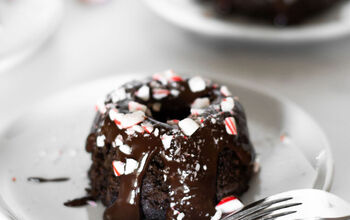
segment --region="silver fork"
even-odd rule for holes
[[[350,205],[335,195],[319,190],[305,189],[303,190],[298,190],[286,192],[269,197],[250,204],[244,207],[244,208],[237,212],[222,218],[222,220],[253,220],[282,219],[292,219],[315,220],[345,220],[350,219]]]

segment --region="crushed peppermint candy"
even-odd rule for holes
[[[126,175],[130,174],[134,172],[134,170],[136,170],[138,166],[138,162],[136,160],[128,158],[129,159],[126,159],[125,171],[125,175]]]
[[[171,90],[170,91],[171,95],[173,95],[175,97],[179,96],[180,92],[179,90],[173,89]]]
[[[139,98],[144,101],[148,101],[150,97],[150,88],[148,86],[144,85],[140,87],[136,93],[136,96]]]
[[[159,135],[159,130],[160,129],[156,128],[153,133],[154,135],[154,136],[158,137]]]
[[[205,90],[206,86],[206,84],[203,78],[199,77],[200,76],[196,76],[192,78],[188,81],[188,82],[190,89],[193,93],[199,92]]]
[[[119,149],[121,152],[127,155],[130,155],[132,151],[131,147],[125,144],[124,144],[120,146]]]
[[[203,109],[193,109],[193,108],[189,111],[191,111],[191,115],[197,116],[202,114],[206,111]]]
[[[152,134],[153,129],[153,125],[151,123],[147,122],[143,123],[142,122],[141,126],[146,132],[150,134],[151,132]]]
[[[166,97],[170,94],[170,91],[166,89],[153,89],[153,95],[154,99],[158,100],[162,99]]]
[[[114,121],[118,116],[117,117],[118,111],[117,109],[111,109],[108,114],[109,114],[109,117],[111,121]]]
[[[118,126],[119,127],[120,125],[120,128],[129,128],[142,122],[145,120],[145,113],[142,111],[134,111],[136,112],[126,114],[118,113],[116,115],[116,119],[115,117],[114,121]]]
[[[221,86],[220,90],[221,94],[227,97],[233,95],[231,93],[226,86]]]
[[[210,101],[209,98],[205,97],[206,98],[198,98],[192,103],[191,108],[197,109],[201,109],[206,108],[210,105]]]
[[[182,130],[185,135],[190,136],[200,127],[195,121],[189,118],[186,118],[184,119],[179,122],[179,126],[181,130]]]
[[[117,138],[116,136],[114,143],[115,143],[115,147],[116,145],[117,147],[123,145],[123,137],[119,134],[118,136],[117,134]]]
[[[135,134],[135,130],[131,127],[129,129],[128,127],[125,131],[126,134],[130,136],[134,134]]]
[[[98,136],[96,139],[96,143],[97,147],[104,147],[105,145],[105,139],[106,139],[105,135],[100,135],[102,136]]]
[[[120,161],[114,161],[112,162],[113,170],[115,175],[118,176],[124,175],[125,171],[125,163]]]
[[[173,120],[167,120],[167,124],[171,125],[175,125],[179,123],[179,120],[175,119],[171,119]]]
[[[130,112],[141,111],[146,112],[147,108],[148,107],[144,105],[134,101],[130,101],[128,104],[128,107]]]
[[[107,111],[107,109],[105,105],[104,101],[100,101],[96,103],[95,107],[96,111],[100,112],[101,114],[105,114]]]
[[[175,220],[182,220],[185,216],[185,214],[184,213],[180,213],[177,215],[177,219]]]
[[[165,76],[164,77],[164,73],[155,73],[155,75],[154,73],[152,77],[155,81],[156,80],[160,82],[164,85],[168,84],[167,83],[167,80]]]
[[[183,81],[182,77],[179,76],[175,74],[176,73],[172,70],[168,70],[161,73],[159,73],[153,74],[153,79],[160,81],[163,85],[166,85],[168,81],[172,82],[176,82]]]
[[[144,133],[144,129],[139,125],[136,125],[132,126],[132,129],[137,132],[140,133]]]
[[[215,214],[213,214],[215,215],[211,217],[211,220],[220,220],[222,216],[222,212],[219,210],[217,210]]]
[[[229,117],[225,118],[225,127],[228,134],[233,135],[237,135],[237,131],[236,122],[234,118],[232,117]]]
[[[221,110],[225,112],[232,111],[234,107],[235,104],[233,99],[231,97],[223,99],[221,103],[220,102]]]
[[[169,148],[170,148],[173,137],[173,135],[168,135],[164,134],[161,138],[165,151],[166,150]]]
[[[223,198],[216,206],[215,209],[220,211],[225,214],[232,213],[236,212],[242,209],[244,206],[241,201],[237,198],[233,196]]]
[[[121,101],[127,98],[126,92],[124,88],[120,88],[116,90],[111,93],[111,98],[113,103],[118,103],[116,102]]]

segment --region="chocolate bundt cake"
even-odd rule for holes
[[[224,15],[239,14],[268,21],[274,24],[279,25],[288,25],[297,24],[302,22],[309,18],[319,14],[328,9],[332,6],[344,0],[244,0],[246,1],[238,0],[199,0],[205,2],[210,2],[214,4],[215,10],[219,15]]]
[[[97,106],[98,111],[91,132],[87,139],[86,150],[92,154],[92,164],[88,174],[91,182],[89,193],[92,198],[100,199],[107,208],[104,214],[104,220],[136,220],[143,219],[154,220],[177,219],[209,219],[216,214],[215,206],[222,198],[230,195],[239,196],[248,189],[248,184],[253,172],[253,164],[255,156],[254,150],[249,139],[246,117],[242,106],[230,93],[226,87],[215,84],[198,76],[187,79],[182,78],[170,70],[141,81],[133,81],[122,86],[109,94],[104,102]]]

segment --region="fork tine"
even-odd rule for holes
[[[243,220],[260,219],[265,216],[267,216],[275,212],[276,211],[284,209],[301,205],[303,203],[291,203],[289,204],[281,205],[271,208],[261,210],[243,218],[241,219]]]
[[[261,220],[265,220],[276,219],[276,218],[285,216],[296,213],[296,211],[286,211],[288,212],[284,212],[268,216],[266,216],[262,218],[261,219]],[[256,218],[255,220],[257,220]]]
[[[277,199],[269,201],[265,201],[267,200],[266,198],[250,204],[246,206],[240,211],[238,212],[225,217],[221,220],[239,220],[246,217],[247,216],[257,212],[258,211],[265,209],[275,204],[281,203],[282,202],[287,201],[292,199],[292,197],[287,197],[285,198]]]

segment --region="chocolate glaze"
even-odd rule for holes
[[[64,205],[68,207],[79,207],[84,206],[88,204],[87,202],[90,201],[94,201],[97,199],[91,196],[87,196],[85,197],[79,198],[65,202]]]
[[[151,161],[156,156],[160,159],[163,165],[162,173],[163,179],[168,187],[169,206],[166,210],[166,219],[175,219],[181,213],[184,219],[210,219],[215,213],[217,168],[219,154],[225,149],[233,150],[237,156],[242,166],[251,167],[254,160],[254,151],[250,141],[244,111],[239,102],[235,101],[234,110],[225,112],[220,110],[220,102],[227,97],[221,93],[219,87],[207,80],[205,90],[197,92],[192,92],[189,86],[188,79],[165,84],[157,80],[148,79],[142,82],[136,81],[123,85],[127,94],[127,99],[112,102],[113,92],[109,94],[105,102],[107,112],[97,114],[91,133],[87,139],[86,150],[92,153],[92,158],[104,156],[103,164],[93,164],[91,169],[105,166],[110,167],[108,172],[113,173],[112,161],[119,161],[126,162],[129,157],[139,162],[136,170],[129,175],[114,176],[119,184],[117,199],[106,210],[104,214],[104,220],[110,220],[131,219],[136,220],[143,219],[140,201],[142,182]],[[153,127],[153,133],[127,133],[126,129],[119,127],[111,119],[108,113],[114,110],[125,114],[130,113],[128,105],[131,100],[146,105],[149,110],[143,122],[150,123]],[[143,84],[151,88],[151,95],[155,88],[180,91],[178,95],[170,94],[165,98],[158,100],[151,96],[149,100],[145,101],[137,97],[137,91]],[[186,136],[178,125],[165,122],[171,119],[182,119],[187,116],[197,122],[200,126],[190,137]],[[191,104],[199,97],[208,97],[210,101],[210,106],[206,108],[204,112],[199,115],[190,115]],[[228,117],[235,117],[238,135],[230,135],[226,132],[224,121]],[[123,143],[131,147],[132,151],[128,156],[113,145],[115,140],[118,135],[122,137]],[[173,136],[170,147],[166,149],[161,141],[164,134]],[[96,146],[97,137],[104,135],[104,147]],[[152,110],[152,106],[156,103],[161,103],[161,111]]]
[[[310,18],[323,13],[324,11],[328,10],[333,6],[343,1],[344,0],[296,0],[292,1],[274,0],[249,0],[245,1],[239,0],[197,0],[203,2],[208,2],[213,4],[216,13],[221,16],[234,15],[238,14],[251,17],[256,18],[263,21],[267,21],[273,24],[278,26],[291,25],[299,24]]]
[[[65,177],[55,178],[47,179],[49,178],[35,177],[30,177],[26,179],[29,180],[27,181],[38,183],[54,182],[64,182],[69,180],[69,178]]]

